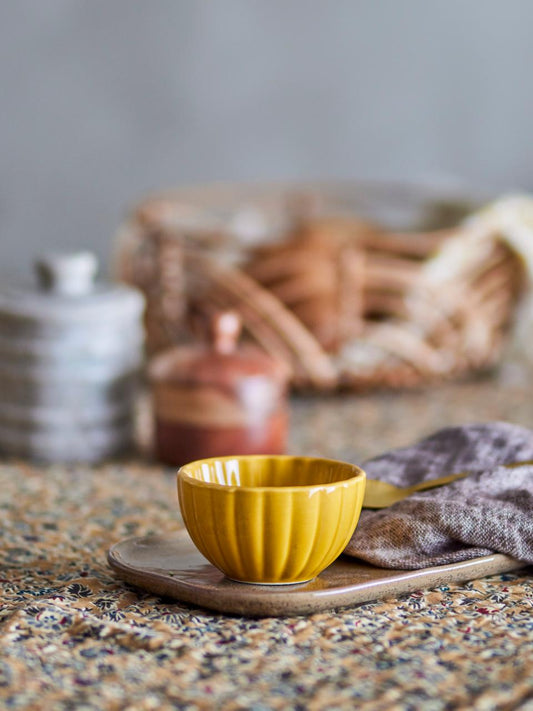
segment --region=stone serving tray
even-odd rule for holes
[[[343,555],[310,583],[277,586],[244,584],[230,581],[198,552],[184,528],[173,535],[126,539],[113,546],[108,553],[108,563],[127,582],[161,596],[224,613],[254,617],[300,615],[349,606],[450,583],[456,583],[510,571],[524,567],[524,563],[507,556],[495,554],[453,564],[417,570],[395,570],[378,568]]]

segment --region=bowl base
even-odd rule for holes
[[[313,577],[295,581],[279,582],[264,582],[245,580],[240,580],[226,575],[225,577],[230,581],[247,585],[277,587],[282,586],[291,586],[302,585],[310,582],[316,578]]]

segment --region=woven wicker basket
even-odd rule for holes
[[[120,231],[118,241],[118,276],[143,290],[147,300],[146,324],[149,353],[190,338],[193,326],[213,311],[229,308],[240,312],[246,335],[290,367],[294,386],[325,390],[336,388],[407,387],[493,366],[498,361],[523,285],[523,262],[497,234],[472,251],[462,219],[479,205],[474,201],[467,201],[428,189],[382,185],[352,184],[348,185],[222,186],[178,191],[146,199],[138,205]]]

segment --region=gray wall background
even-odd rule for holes
[[[105,260],[110,253],[111,236],[129,204],[149,190],[204,181],[292,178],[391,178],[411,180],[460,180],[482,187],[533,189],[533,3],[529,0],[141,0],[0,0],[0,273],[24,270],[38,252],[67,247],[92,247]]]

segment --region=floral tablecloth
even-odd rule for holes
[[[131,461],[100,466],[39,466],[7,461],[0,464],[0,707],[18,709],[254,709],[425,709],[533,709],[533,578],[531,569],[366,604],[359,607],[305,617],[250,619],[215,614],[136,590],[118,579],[105,561],[108,547],[126,536],[171,533],[179,525],[173,473],[153,464]],[[386,447],[406,443],[440,425],[471,419],[508,419],[533,425],[533,407],[521,383],[491,381],[444,387],[433,392],[430,406],[427,394],[356,396],[339,400],[299,399],[293,403],[293,449],[361,459]],[[394,428],[393,413],[403,413]]]

